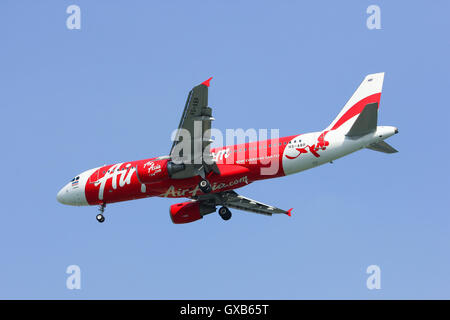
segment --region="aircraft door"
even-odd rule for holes
[[[99,175],[101,168],[98,169],[90,176],[88,181],[90,182],[88,183],[93,183],[97,181],[99,179]]]

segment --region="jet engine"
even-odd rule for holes
[[[149,184],[162,181],[167,179],[173,174],[182,170],[185,168],[184,164],[175,164],[167,159],[161,160],[151,160],[143,162],[137,165],[137,175],[140,183],[145,184]]]
[[[180,224],[193,222],[202,218],[203,216],[216,210],[215,206],[207,205],[199,201],[190,201],[186,202],[175,204],[170,207],[170,214],[173,224]]]

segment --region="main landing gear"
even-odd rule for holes
[[[228,220],[232,217],[232,213],[231,212],[227,207],[223,206],[218,211],[219,214],[224,221]]]
[[[99,223],[103,223],[105,220],[105,219],[103,215],[106,205],[106,203],[102,203],[104,204],[101,204],[98,210],[100,211],[100,214],[97,215],[96,218]]]
[[[211,186],[208,180],[204,179],[202,179],[198,184],[201,191],[206,194],[206,193],[210,193],[212,190]]]

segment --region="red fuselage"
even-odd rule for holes
[[[169,160],[165,157],[158,157],[103,166],[92,171],[85,185],[85,196],[88,205],[96,205],[104,203],[111,203],[149,197],[191,198],[203,194],[198,185],[202,177],[199,176],[183,179],[172,179],[167,173],[166,167]],[[269,140],[217,148],[211,150],[215,157],[216,163],[220,171],[220,175],[211,171],[207,177],[212,187],[212,193],[240,188],[254,181],[283,176],[282,156],[287,144],[295,136],[291,136],[273,140]],[[272,174],[261,174],[261,168],[271,166],[275,168]]]

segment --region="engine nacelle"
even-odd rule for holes
[[[154,160],[142,161],[142,163],[138,164],[136,173],[140,183],[145,184],[149,184],[159,182],[167,179],[171,177],[175,173],[181,171],[185,169],[185,164],[176,164],[171,161],[167,159],[161,160]]]
[[[202,215],[200,213],[200,203],[196,201],[189,201],[187,202],[175,204],[170,207],[170,214],[173,224],[180,224],[192,222],[201,219]]]
[[[169,174],[167,169],[167,165],[168,161],[167,159],[163,160],[150,160],[137,165],[137,169],[136,173],[140,183],[145,184],[149,184],[162,181],[169,178]]]
[[[202,218],[204,215],[215,211],[215,206],[206,205],[198,201],[190,201],[186,202],[175,204],[170,207],[170,214],[173,224],[180,224],[193,222]]]

